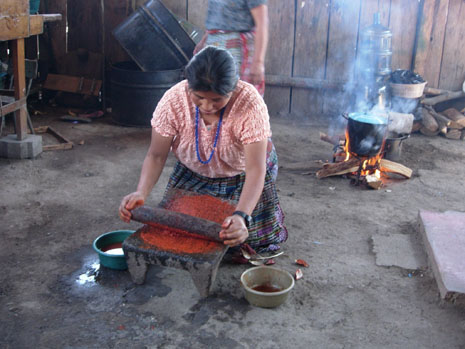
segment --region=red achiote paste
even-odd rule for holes
[[[147,225],[141,231],[140,236],[146,245],[145,248],[155,247],[160,250],[168,251],[180,254],[203,254],[210,253],[221,250],[224,246],[222,243],[211,241],[192,233],[160,225]]]
[[[166,209],[182,213],[201,218],[221,224],[222,224],[225,218],[231,215],[234,211],[235,207],[229,203],[209,195],[186,195],[173,198],[167,205]]]

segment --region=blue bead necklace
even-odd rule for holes
[[[215,151],[215,150],[219,136],[220,130],[222,124],[223,116],[225,109],[224,107],[221,111],[220,116],[220,117],[217,128],[213,146],[213,149],[208,159],[208,160],[205,161],[201,159],[199,151],[199,109],[200,108],[196,107],[195,124],[195,131],[196,151],[197,157],[199,161],[203,164],[208,164],[211,160]]]

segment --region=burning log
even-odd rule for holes
[[[378,190],[382,187],[383,183],[381,179],[374,175],[368,175],[365,177],[366,183],[367,185],[372,188]]]
[[[381,159],[380,164],[380,169],[382,172],[386,172],[395,173],[403,176],[407,178],[407,179],[411,178],[412,173],[413,171],[409,168],[401,164],[385,159]]]
[[[321,170],[317,171],[316,175],[318,179],[350,173],[358,171],[360,166],[360,161],[357,157],[353,157],[346,161],[335,163],[331,163],[325,164]]]

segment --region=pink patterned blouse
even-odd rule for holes
[[[165,93],[155,109],[151,123],[156,132],[163,136],[168,137],[175,136],[171,148],[178,160],[191,170],[203,176],[211,178],[231,177],[241,173],[245,170],[245,164],[244,145],[264,140],[271,136],[269,117],[266,105],[253,85],[239,80],[236,88],[225,110],[216,148],[211,161],[207,164],[203,164],[198,160],[196,152],[195,129],[195,105],[191,100],[188,94],[188,82],[184,80],[174,86]],[[218,124],[216,123],[207,127],[199,116],[199,152],[202,160],[206,161],[209,157],[212,150]]]

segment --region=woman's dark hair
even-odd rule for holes
[[[201,91],[206,92],[211,91],[223,96],[226,95],[235,89],[238,79],[235,61],[231,54],[225,50],[211,46],[207,46],[195,55],[188,64],[185,69],[185,76],[188,81],[189,88],[195,91]]]

